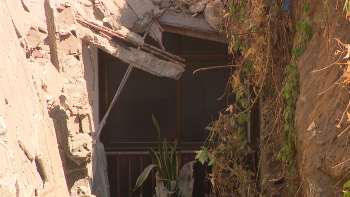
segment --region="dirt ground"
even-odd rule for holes
[[[268,141],[277,142],[269,146],[269,150],[265,150],[267,157],[263,160],[261,168],[261,191],[267,196],[294,196],[297,192],[297,196],[343,196],[343,184],[349,180],[350,176],[348,172],[350,162],[335,166],[350,158],[350,147],[346,146],[350,139],[348,131],[338,137],[338,135],[349,125],[346,121],[347,115],[340,128],[334,126],[338,124],[349,101],[349,88],[344,84],[336,84],[328,91],[320,95],[318,95],[334,84],[342,75],[343,69],[336,65],[322,71],[314,73],[310,73],[311,71],[325,67],[337,60],[339,56],[335,55],[334,52],[339,49],[337,41],[333,38],[337,38],[344,43],[350,43],[349,31],[350,29],[350,22],[345,18],[346,12],[343,12],[344,1],[330,1],[308,0],[310,11],[308,15],[310,18],[310,23],[313,33],[311,40],[307,42],[307,48],[304,54],[300,58],[298,63],[300,95],[297,103],[295,128],[298,136],[297,149],[295,153],[298,174],[296,178],[280,178],[283,173],[283,162],[274,160],[279,151],[281,140],[278,135],[271,135]],[[303,1],[291,1],[291,21],[294,31],[296,23],[300,20],[301,14],[301,5]],[[290,191],[290,185],[294,184],[294,195]],[[313,122],[315,123],[314,129],[308,129]],[[262,142],[266,143],[266,139],[262,135]]]

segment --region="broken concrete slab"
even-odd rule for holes
[[[0,140],[5,141],[6,141],[6,137],[7,131],[5,119],[3,116],[0,116]]]
[[[206,7],[204,13],[205,19],[213,28],[218,29],[219,29],[221,23],[222,17],[223,17],[225,13],[225,9],[223,4],[221,0],[215,0],[217,1],[213,1],[206,5]]]
[[[19,137],[18,142],[20,146],[27,156],[29,160],[30,159],[32,162],[35,158],[35,145],[34,147],[31,141],[30,140],[32,139],[24,138],[20,138]]]

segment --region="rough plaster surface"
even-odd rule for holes
[[[203,18],[204,15],[204,17],[205,21],[212,27],[217,30],[219,30],[219,26],[221,22],[222,17],[224,16],[225,12],[224,6],[221,0],[165,0],[167,1],[159,0],[152,0],[152,2],[156,5],[157,5],[162,9],[168,9],[173,12],[183,15],[190,15],[193,17]],[[199,14],[203,14],[203,15],[199,15]]]
[[[94,131],[94,124],[91,106],[88,95],[86,81],[84,77],[84,64],[82,54],[84,41],[91,43],[130,64],[136,67],[157,75],[178,79],[184,70],[181,66],[159,59],[152,55],[132,48],[126,49],[122,46],[98,35],[90,29],[76,22],[76,14],[87,20],[101,24],[119,31],[129,38],[139,43],[143,42],[142,38],[131,31],[144,32],[151,23],[150,35],[160,42],[162,29],[151,21],[161,11],[148,0],[136,1],[107,0],[98,2],[83,0],[70,1],[38,0],[3,0],[0,4],[0,29],[2,33],[0,40],[0,156],[0,196],[94,196],[109,197],[109,189],[104,148],[98,139],[92,139],[91,135]]]
[[[41,45],[43,49],[48,49],[48,47],[43,46],[46,28],[44,15],[39,12],[29,18],[29,12],[25,11],[21,1],[11,1],[9,0],[0,2],[0,29],[2,33],[0,40],[0,146],[0,196],[43,196],[69,196],[58,148],[53,121],[47,112],[47,98],[53,97],[60,85],[53,83],[50,78],[45,78],[45,73],[51,73],[53,77],[58,74],[57,70],[45,70],[49,67],[53,67],[48,59],[42,59],[36,62],[31,58],[26,59],[26,55],[36,48]],[[27,9],[32,8],[28,5]],[[33,17],[35,19],[32,24]]]
[[[324,9],[324,5],[318,1],[314,0],[310,2],[310,25],[313,31],[313,35],[311,39],[307,44],[307,49],[298,62],[298,70],[300,74],[300,94],[296,109],[296,119],[295,126],[298,137],[297,156],[301,179],[304,179],[304,183],[301,188],[300,192],[305,196],[323,197],[330,196],[342,196],[343,184],[350,179],[347,175],[350,163],[346,162],[336,167],[333,166],[341,163],[350,157],[349,147],[347,146],[348,136],[347,132],[341,136],[337,137],[349,124],[345,121],[341,124],[341,128],[336,127],[349,100],[349,90],[338,85],[323,94],[317,95],[324,91],[337,81],[342,74],[342,69],[338,66],[334,66],[321,72],[309,73],[315,69],[319,69],[329,65],[338,59],[338,56],[334,55],[334,51],[339,49],[338,44],[333,38],[338,38],[345,43],[350,43],[348,33],[350,29],[349,22],[345,17],[345,13],[341,9],[335,10],[336,2],[329,2],[329,9],[333,11],[329,20],[329,27],[323,20],[322,24],[317,22],[317,17],[320,11]],[[294,1],[292,5],[292,15],[299,17],[301,4]],[[314,122],[317,127],[316,131],[308,129]],[[325,36],[327,31],[329,36]],[[300,20],[296,17],[295,21]]]

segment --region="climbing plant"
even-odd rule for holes
[[[284,0],[275,0],[270,4],[266,4],[262,1],[256,0],[228,0],[223,2],[227,11],[223,17],[220,31],[226,33],[230,41],[228,50],[233,56],[233,63],[236,67],[232,67],[231,74],[225,93],[226,96],[235,96],[235,102],[228,103],[228,107],[220,112],[219,119],[210,124],[206,129],[211,131],[207,141],[195,157],[202,162],[208,161],[213,167],[212,172],[207,176],[213,186],[210,196],[256,196],[260,192],[256,184],[258,179],[258,171],[252,171],[252,156],[254,152],[248,145],[247,138],[247,127],[250,122],[250,110],[261,100],[261,139],[268,139],[260,143],[260,160],[258,170],[261,164],[262,158],[266,158],[270,147],[277,142],[281,144],[279,154],[275,155],[273,161],[281,160],[285,167],[282,176],[297,176],[297,169],[293,162],[293,151],[297,143],[297,136],[294,128],[295,110],[299,93],[297,63],[298,57],[306,51],[306,42],[312,37],[312,30],[309,24],[311,20],[307,17],[309,10],[309,6],[306,2],[302,2],[300,21],[295,25],[297,37],[294,46],[290,35],[293,26],[288,12],[282,12]],[[289,184],[290,191],[294,194],[294,184]]]
[[[293,162],[293,151],[294,147],[297,143],[297,136],[295,132],[294,126],[295,114],[296,103],[298,99],[299,94],[298,79],[297,63],[297,58],[305,52],[306,48],[306,42],[311,38],[312,34],[312,30],[309,24],[311,20],[307,16],[309,9],[309,4],[303,1],[302,8],[302,15],[301,20],[297,22],[296,26],[297,34],[297,41],[292,50],[291,64],[287,65],[285,69],[285,73],[287,81],[284,87],[283,94],[283,98],[285,99],[286,105],[283,113],[285,122],[284,126],[284,130],[286,133],[286,141],[282,143],[281,149],[276,159],[284,161],[287,168],[286,175],[289,176],[295,176],[297,172],[296,173],[296,168]]]
[[[276,36],[285,34],[285,28],[289,29],[289,25],[284,28],[279,25],[289,18],[279,9],[282,5],[283,1],[276,1],[269,7],[261,1],[255,0],[229,0],[223,2],[226,9],[226,13],[223,18],[221,26],[221,32],[225,32],[230,40],[228,50],[233,56],[233,61],[236,66],[232,73],[225,91],[225,95],[230,96],[235,95],[235,103],[228,103],[228,108],[221,111],[219,119],[210,124],[206,129],[210,131],[210,136],[205,144],[197,154],[196,158],[202,162],[208,161],[213,167],[212,172],[208,176],[213,186],[210,196],[256,196],[259,192],[256,184],[257,176],[257,172],[252,170],[252,158],[254,151],[248,146],[247,137],[247,129],[250,122],[250,112],[252,107],[256,105],[259,99],[263,98],[270,103],[272,97],[279,97],[273,101],[276,107],[283,105],[282,94],[279,94],[282,89],[280,85],[286,77],[283,73],[286,64],[289,63],[286,59],[285,54],[291,53],[290,42],[285,36],[280,37]],[[268,121],[272,121],[274,115],[270,115],[277,109],[270,108],[265,110]],[[291,96],[289,98],[295,98],[294,87],[288,85]],[[276,90],[270,91],[267,96],[264,90],[269,90],[276,86],[280,86]],[[286,71],[286,75],[294,74],[296,69],[291,69],[290,71]],[[277,48],[283,44],[286,47],[281,50]],[[298,75],[289,77],[296,81]],[[286,116],[295,116],[286,112]],[[288,96],[288,92],[284,95]]]

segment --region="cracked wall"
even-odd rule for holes
[[[0,4],[0,28],[4,35],[0,39],[0,65],[1,69],[0,78],[0,156],[2,160],[0,170],[0,196],[91,196],[92,181],[92,141],[91,134],[94,130],[92,110],[89,102],[84,75],[84,67],[82,53],[83,42],[72,30],[63,34],[57,34],[57,29],[61,28],[57,23],[66,23],[74,21],[71,12],[52,8],[50,2],[41,0],[33,1],[5,1]]]
[[[134,47],[126,47],[117,41],[109,39],[94,29],[77,22],[77,17],[114,31],[138,45],[144,45],[142,37],[132,31],[143,32],[149,29],[149,34],[161,45],[162,28],[154,21],[154,16],[160,13],[159,8],[152,4],[151,0],[132,0],[128,1],[110,0],[100,1],[76,0],[61,1],[49,0],[4,0],[0,5],[0,29],[3,34],[0,38],[0,156],[0,196],[95,196],[109,197],[109,186],[106,168],[106,160],[103,146],[99,140],[98,135],[93,135],[95,128],[94,120],[99,120],[93,114],[91,105],[92,99],[88,94],[88,89],[92,84],[87,83],[85,78],[92,75],[84,72],[91,63],[91,59],[83,56],[83,51],[91,53],[86,44],[92,44],[127,63],[133,66],[159,76],[178,79],[184,70],[179,62],[160,59],[153,54],[138,50]]]

